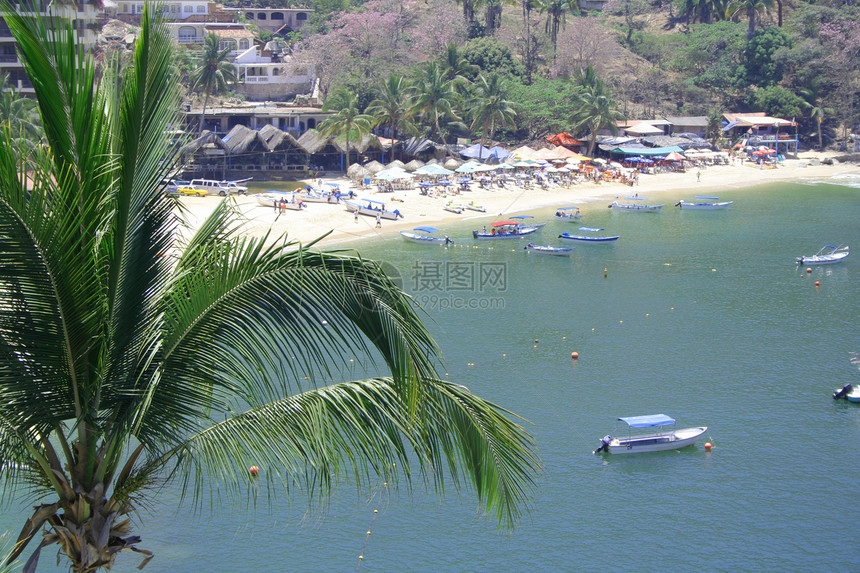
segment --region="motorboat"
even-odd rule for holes
[[[573,206],[569,207],[558,208],[554,216],[559,219],[563,221],[570,222],[575,222],[579,221],[582,217],[579,207]]]
[[[620,236],[599,236],[587,235],[573,234],[566,232],[564,232],[557,237],[562,239],[586,243],[594,243],[598,244],[605,243],[612,243],[618,240]],[[578,230],[586,232],[599,232],[605,230],[602,228],[579,227]]]
[[[573,251],[573,247],[558,247],[539,245],[537,245],[530,243],[523,248],[527,251],[541,254],[559,256],[570,256]]]
[[[400,231],[401,236],[405,239],[414,242],[422,244],[433,244],[444,245],[453,244],[453,241],[447,236],[434,236],[433,234],[438,232],[438,229],[426,226],[413,228],[412,231],[418,231],[418,233],[407,231]]]
[[[511,216],[510,219],[517,222],[521,227],[526,228],[532,228],[539,229],[544,227],[547,223],[532,223],[527,220],[535,218],[530,215],[518,215],[516,216]]]
[[[843,399],[856,403],[860,403],[860,387],[855,387],[851,384],[846,384],[840,389],[834,390],[833,398],[834,400]]]
[[[357,212],[362,215],[374,217],[378,216],[383,219],[395,220],[404,216],[396,209],[392,211],[386,210],[385,203],[367,199],[356,199],[354,200],[341,200],[345,206],[347,211],[352,212]]]
[[[695,196],[694,198],[700,200],[695,202],[689,202],[682,200],[675,204],[683,210],[724,210],[734,203],[734,201],[719,201],[719,197],[707,196]]]
[[[606,452],[612,454],[627,454],[675,450],[694,444],[708,429],[704,426],[679,429],[674,429],[675,419],[663,414],[649,415],[617,418],[628,425],[629,433],[626,437],[613,437],[608,435],[603,437],[600,446],[593,453]],[[660,428],[656,431],[634,434],[632,429],[649,429]]]
[[[540,228],[532,226],[524,227],[518,221],[507,220],[492,223],[490,231],[485,227],[480,231],[476,230],[472,232],[475,239],[517,239],[534,233]]]
[[[846,245],[838,246],[826,245],[814,255],[810,256],[802,256],[797,258],[797,264],[804,265],[817,265],[837,263],[843,261],[849,254],[849,247]]]
[[[260,205],[277,209],[295,210],[298,211],[307,207],[307,204],[293,193],[283,192],[281,191],[272,190],[261,193],[255,194],[254,197]]]
[[[336,204],[340,202],[340,192],[336,189],[319,189],[308,186],[296,191],[297,196],[306,202],[313,203],[319,203]]]
[[[475,204],[473,201],[471,201],[463,206],[469,210],[480,212],[486,212],[486,208],[484,206]]]
[[[608,206],[616,210],[634,212],[660,212],[664,205],[651,205],[643,203],[637,203],[637,201],[645,201],[644,197],[634,196],[625,198],[626,201],[633,201],[630,203],[622,203],[618,201],[615,201]]]
[[[462,214],[466,206],[452,202],[454,201],[449,201],[448,203],[444,204],[442,208],[447,211],[458,214]]]

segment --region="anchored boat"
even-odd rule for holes
[[[367,199],[357,199],[353,201],[347,200],[342,200],[342,203],[346,206],[346,210],[350,212],[358,212],[359,214],[374,217],[379,216],[384,219],[395,220],[404,216],[398,210],[390,211],[385,209],[385,203]]]
[[[625,198],[626,201],[633,201],[633,203],[622,203],[615,201],[608,206],[616,210],[634,212],[660,212],[664,205],[650,205],[642,203],[636,203],[636,201],[644,201],[644,197],[634,196]]]
[[[400,231],[400,234],[407,240],[423,244],[435,244],[442,245],[453,244],[453,241],[447,236],[434,236],[433,234],[439,231],[438,229],[426,226],[413,228],[413,231],[420,231],[416,233],[408,231]]]
[[[802,256],[797,258],[797,263],[803,265],[817,265],[838,263],[845,259],[849,254],[849,247],[846,245],[838,246],[826,245],[814,255],[810,256]]]
[[[612,243],[618,240],[620,236],[597,236],[587,235],[571,234],[567,232],[564,232],[557,237],[562,239],[586,243],[593,243],[597,244],[606,243]],[[579,227],[578,230],[588,232],[599,232],[605,230],[601,228]]]
[[[485,227],[480,231],[476,230],[472,232],[475,239],[517,239],[534,233],[540,228],[533,226],[525,227],[516,221],[507,220],[492,223],[490,231]]]
[[[702,200],[695,202],[688,202],[681,199],[675,206],[679,207],[683,210],[720,210],[727,209],[735,201],[719,201],[719,197],[707,196],[695,196],[696,199]]]
[[[573,251],[573,247],[558,247],[539,245],[537,245],[530,243],[524,247],[525,251],[541,254],[560,256],[570,256]]]
[[[574,206],[558,208],[554,216],[559,219],[563,221],[570,222],[575,222],[579,221],[582,217],[579,207]]]
[[[601,444],[593,453],[606,452],[612,454],[623,454],[653,452],[679,449],[694,444],[699,437],[707,431],[707,427],[695,427],[679,429],[674,428],[675,420],[663,414],[651,415],[617,418],[618,420],[627,423],[630,434],[626,437],[613,437],[608,435],[601,439]],[[634,434],[632,429],[642,429],[662,428],[655,432],[648,432],[640,434]],[[662,430],[671,425],[670,429]]]

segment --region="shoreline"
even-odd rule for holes
[[[614,182],[582,183],[568,187],[490,190],[477,189],[456,195],[422,196],[417,189],[384,193],[358,190],[346,177],[322,177],[323,183],[337,183],[343,188],[355,190],[359,197],[385,202],[388,209],[398,209],[405,217],[396,221],[383,220],[381,229],[375,229],[376,221],[373,217],[361,216],[356,224],[353,214],[346,211],[342,204],[311,203],[303,211],[287,211],[279,215],[271,208],[260,206],[253,196],[234,197],[238,207],[247,220],[242,229],[243,234],[259,237],[270,231],[275,238],[286,232],[289,239],[307,243],[331,232],[318,245],[328,247],[385,236],[420,226],[438,226],[444,235],[446,223],[475,220],[477,225],[527,211],[551,207],[579,206],[584,214],[595,208],[603,209],[614,199],[635,194],[665,204],[691,198],[694,194],[715,195],[723,191],[783,181],[851,176],[860,177],[860,165],[851,163],[808,165],[809,159],[823,159],[829,155],[808,151],[796,159],[788,159],[776,169],[760,169],[749,164],[712,166],[701,169],[693,168],[684,173],[663,173],[652,175],[640,175],[638,184],[632,187]],[[195,230],[222,199],[217,197],[184,197],[182,201],[188,225]],[[468,211],[458,214],[443,210],[442,206],[451,198],[458,202],[473,202],[486,208],[486,212]],[[697,181],[697,171],[701,171],[701,181]]]

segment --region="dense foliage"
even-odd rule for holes
[[[412,79],[429,61],[445,65],[447,47],[453,43],[465,60],[476,68],[459,88],[461,99],[452,102],[449,129],[440,129],[429,115],[414,115],[415,132],[435,137],[481,137],[468,111],[475,95],[474,84],[494,73],[507,80],[506,97],[517,114],[516,124],[498,129],[495,136],[501,140],[529,138],[560,129],[574,129],[569,120],[581,112],[578,99],[565,96],[578,72],[591,66],[604,82],[605,94],[626,117],[644,119],[666,115],[709,115],[716,111],[758,111],[797,118],[808,136],[823,124],[825,142],[846,138],[860,124],[860,8],[844,1],[724,0],[610,0],[601,12],[582,11],[578,3],[559,0],[534,0],[479,2],[473,0],[396,1],[312,0],[318,12],[293,47],[295,57],[314,64],[328,92],[343,86],[356,94],[363,107],[379,97],[380,87],[389,74]],[[811,105],[802,94],[814,86],[816,99],[834,102],[830,107]]]

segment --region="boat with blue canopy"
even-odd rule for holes
[[[849,247],[845,245],[838,246],[826,245],[814,255],[810,256],[802,256],[797,258],[797,263],[803,265],[818,265],[838,263],[844,260],[849,254]]]
[[[664,205],[651,205],[643,203],[636,203],[639,201],[644,201],[645,197],[634,196],[632,197],[626,197],[624,201],[633,201],[629,203],[624,203],[617,201],[615,201],[609,205],[609,208],[622,211],[637,212],[660,212]]]
[[[523,226],[517,221],[507,220],[492,223],[489,231],[485,226],[481,231],[473,230],[473,237],[476,239],[517,239],[534,233],[540,228],[533,226]]]
[[[579,207],[575,206],[568,207],[564,207],[558,208],[555,214],[555,217],[564,221],[571,222],[575,222],[580,220],[582,216]]]
[[[511,216],[510,219],[516,221],[520,225],[525,228],[525,227],[539,229],[545,226],[545,223],[532,223],[527,220],[535,218],[530,215],[517,215],[515,216]]]
[[[530,243],[523,248],[528,252],[556,256],[570,256],[573,251],[573,247],[557,247],[546,245],[537,245]]]
[[[675,420],[664,414],[657,414],[617,418],[628,426],[628,437],[614,437],[608,435],[601,438],[601,444],[593,453],[628,454],[674,450],[692,445],[707,431],[707,427],[694,427],[679,429],[674,428]],[[633,429],[647,429],[660,428],[656,431],[650,431],[634,434]]]
[[[422,244],[431,244],[444,245],[453,244],[453,241],[447,236],[434,236],[433,234],[438,232],[439,230],[435,228],[427,226],[422,226],[411,229],[420,233],[416,233],[408,231],[400,231],[401,235],[404,239]]]
[[[601,244],[612,243],[618,240],[620,236],[599,236],[589,235],[573,234],[566,232],[561,233],[558,237],[559,238],[572,241],[587,243]],[[585,232],[599,232],[605,230],[602,228],[580,227],[577,230]]]
[[[723,210],[728,208],[735,201],[719,201],[719,197],[713,196],[697,196],[693,197],[699,201],[689,202],[681,200],[675,205],[679,207],[683,210]]]

